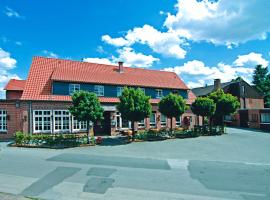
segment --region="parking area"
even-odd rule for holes
[[[42,149],[31,149],[7,147],[7,143],[1,143],[0,160],[0,192],[43,199],[144,199],[196,199],[209,200],[213,199],[222,200],[226,199],[263,200],[270,199],[270,133],[248,130],[228,128],[227,135],[186,139],[179,139],[154,142],[145,142],[122,145],[87,147],[60,150]]]

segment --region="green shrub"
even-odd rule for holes
[[[18,132],[15,133],[15,141],[17,145],[22,145],[25,135],[23,132],[18,131]]]

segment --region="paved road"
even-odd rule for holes
[[[168,140],[160,142],[154,142],[134,143],[126,145],[120,145],[88,147],[60,150],[15,148],[7,147],[5,143],[1,143],[0,160],[0,192],[44,199],[66,200],[71,199],[132,199],[136,200],[147,199],[212,200],[238,199],[243,200],[270,200],[270,133],[259,132],[237,129],[228,129],[229,134],[215,137],[204,137],[189,139]]]

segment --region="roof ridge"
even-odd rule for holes
[[[77,63],[87,64],[91,64],[102,65],[110,67],[118,67],[117,62],[115,65],[111,64],[107,64],[91,62],[76,60],[61,58],[54,58],[42,56],[34,56],[33,59],[40,59],[38,58],[42,59],[55,60],[55,61],[59,60],[72,62]],[[175,72],[167,71],[156,69],[141,68],[137,67],[133,67],[123,66],[125,68],[139,70],[143,70],[159,72],[166,73],[171,73],[176,75],[177,76],[178,76]]]

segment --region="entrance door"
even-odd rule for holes
[[[96,136],[102,136],[111,135],[111,122],[110,113],[109,111],[105,111],[103,116],[104,118],[101,122],[94,125],[95,133]]]
[[[240,117],[240,126],[243,127],[248,127],[248,123],[249,119],[248,114],[248,110],[241,110],[239,111]]]

